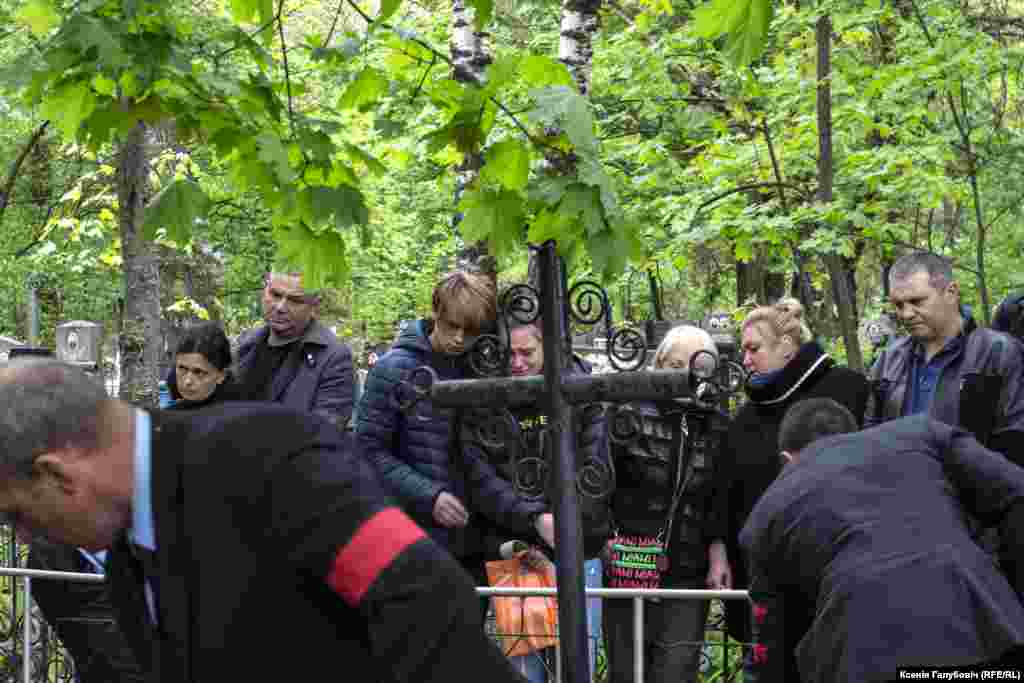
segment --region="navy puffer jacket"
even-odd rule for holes
[[[413,415],[406,416],[398,407],[396,388],[414,368],[430,366],[441,380],[468,379],[470,375],[463,358],[434,352],[428,339],[433,323],[423,320],[407,327],[394,346],[369,372],[357,413],[356,430],[359,447],[408,514],[437,541],[458,557],[481,553],[481,515],[522,531],[531,529],[531,516],[544,507],[517,499],[510,483],[504,480],[481,458],[463,455],[459,450],[457,413],[436,407],[428,400],[419,401]],[[451,529],[438,525],[433,516],[433,507],[440,492],[447,492],[457,497],[470,511],[470,524],[464,529]]]

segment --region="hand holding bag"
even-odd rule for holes
[[[493,597],[497,626],[503,652],[508,656],[519,656],[557,645],[558,615],[556,597]],[[543,569],[533,569],[526,560],[527,550],[516,554],[512,559],[487,562],[486,567],[489,583],[492,587],[556,588],[555,566],[550,562],[544,563]]]

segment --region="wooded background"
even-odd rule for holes
[[[469,261],[510,283],[528,278],[528,242],[557,239],[575,278],[593,277],[607,284],[618,320],[702,319],[713,310],[741,315],[745,307],[793,294],[805,304],[813,331],[852,368],[864,365],[862,322],[884,311],[887,266],[908,249],[925,248],[952,257],[965,298],[982,324],[1005,293],[1022,286],[1024,123],[1024,4],[1016,0],[882,0],[821,2],[750,0],[626,0],[545,2],[541,0],[162,0],[0,0],[0,108],[6,124],[0,132],[0,278],[7,304],[0,307],[0,335],[29,339],[31,289],[37,294],[40,344],[52,345],[55,325],[75,318],[101,322],[119,346],[123,397],[152,402],[168,330],[196,317],[222,319],[232,334],[258,321],[262,273],[275,266],[305,269],[311,285],[329,287],[322,318],[356,340],[390,341],[396,321],[424,315],[438,273]],[[660,283],[660,297],[652,301],[651,277]]]

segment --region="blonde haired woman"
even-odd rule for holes
[[[732,584],[724,550],[725,530],[723,512],[713,494],[719,489],[719,448],[683,449],[684,440],[699,432],[725,433],[726,418],[717,414],[687,414],[675,400],[636,402],[633,407],[639,417],[640,436],[633,442],[614,445],[617,481],[611,504],[618,539],[638,539],[639,545],[661,545],[666,563],[659,587],[688,589],[727,588]],[[645,683],[696,683],[709,603],[703,600],[664,600],[645,603],[644,651]],[[635,683],[633,671],[634,652],[633,607],[629,601],[610,600],[602,608],[609,680],[618,683]],[[712,368],[718,356],[714,342],[706,330],[686,325],[673,328],[664,338],[655,354],[652,370],[689,370],[692,364],[708,363]],[[607,550],[606,585],[617,587],[652,587],[633,584],[630,569],[616,569]]]
[[[757,501],[781,471],[782,463],[777,442],[779,426],[788,408],[796,402],[810,398],[830,398],[846,406],[862,424],[870,386],[862,374],[837,365],[814,340],[803,318],[803,306],[794,299],[783,299],[773,305],[760,307],[748,314],[741,326],[741,348],[744,366],[750,374],[746,387],[748,400],[738,412],[730,428],[723,453],[724,467],[728,477],[726,500],[728,508],[728,560],[732,569],[733,588],[746,589],[749,585],[749,568],[738,547],[738,535]],[[729,632],[740,642],[749,642],[750,612],[747,602],[727,601]],[[788,662],[786,670],[793,672],[792,648],[804,630],[787,627],[786,635],[795,639],[786,645]],[[787,605],[787,614],[800,614],[801,606]]]

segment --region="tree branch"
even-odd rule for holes
[[[282,44],[281,49],[285,80],[288,108],[289,124],[293,139],[296,137],[292,92],[290,80],[290,75],[287,52],[287,45],[285,39],[282,16],[285,4],[285,0],[280,0],[276,17],[278,25],[279,36]],[[302,149],[305,156],[304,149],[300,144],[300,149]]]
[[[539,147],[551,149],[557,149],[556,147],[534,137],[520,120],[503,104],[492,95],[487,98],[504,113],[528,139],[531,143]],[[450,67],[454,66],[452,61],[448,56],[420,38],[399,35],[403,38],[419,45],[430,52],[435,58],[441,60]],[[351,0],[345,0],[369,25],[375,22]],[[395,27],[388,23],[381,23],[380,26],[398,33]],[[474,85],[481,85],[478,81]]]
[[[789,188],[799,193],[806,199],[810,199],[813,195],[807,192],[799,186],[788,183],[782,183],[775,181],[770,182],[761,182],[742,185],[720,193],[705,201],[697,207],[697,212],[701,211],[705,208],[719,201],[735,194],[750,190],[766,188]]]
[[[50,122],[46,120],[34,131],[28,141],[10,167],[8,174],[0,191],[0,222],[10,201],[14,185],[20,172],[21,167],[28,155],[38,142],[47,128]]]
[[[344,2],[339,2],[338,7],[329,30],[327,37],[324,42],[324,47],[329,47],[337,26],[340,17],[341,11],[345,4]]]

